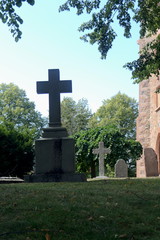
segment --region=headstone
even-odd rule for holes
[[[124,178],[128,177],[128,167],[124,160],[122,159],[120,159],[116,162],[115,167],[115,177],[120,178]]]
[[[24,180],[17,177],[0,177],[0,184],[16,183],[23,183],[24,181]]]
[[[105,154],[109,154],[111,152],[110,148],[105,148],[104,146],[104,142],[99,142],[99,148],[95,149],[92,150],[93,154],[95,154],[99,155],[99,177],[104,177],[105,175],[105,171],[104,162]]]
[[[49,127],[44,129],[43,130],[42,138],[36,140],[35,145],[36,164],[35,169],[35,174],[25,176],[25,181],[30,182],[46,182],[81,181],[86,181],[86,177],[82,174],[75,173],[75,157],[74,140],[68,137],[67,129],[61,126],[61,120],[60,97],[60,93],[72,92],[72,82],[69,80],[64,81],[60,81],[60,75],[58,69],[50,69],[49,72],[49,81],[37,82],[37,93],[49,93]]]
[[[140,178],[146,177],[159,176],[158,169],[158,165],[157,156],[154,150],[155,149],[149,148],[144,148],[143,153],[143,155],[141,159],[136,161],[137,165],[136,167],[137,173],[137,177]]]

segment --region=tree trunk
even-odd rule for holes
[[[96,176],[96,170],[95,161],[91,161],[91,178],[97,177]]]

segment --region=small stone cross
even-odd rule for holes
[[[95,149],[92,150],[93,154],[95,154],[99,155],[99,176],[103,176],[105,175],[104,172],[104,160],[105,154],[109,153],[107,154],[111,153],[111,152],[110,148],[105,148],[104,146],[104,142],[99,142],[99,148]]]
[[[68,93],[72,92],[72,81],[70,80],[60,81],[60,76],[59,69],[49,69],[48,73],[49,77],[49,81],[45,81],[37,82],[37,93],[40,94],[48,93],[49,95],[49,126],[52,127],[61,127],[61,118],[60,99],[60,93]]]

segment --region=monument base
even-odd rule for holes
[[[96,179],[108,179],[110,177],[104,176],[97,176]]]
[[[75,172],[75,155],[74,140],[71,138],[64,137],[62,138],[42,138],[35,141],[36,164],[36,167],[35,174],[58,173],[62,173],[71,174]]]
[[[82,182],[86,181],[85,174],[75,173],[75,152],[74,139],[67,137],[67,133],[66,128],[60,127],[50,127],[42,130],[44,130],[43,137],[35,141],[35,154],[36,160],[35,169],[35,173],[31,175],[24,176],[25,182]]]
[[[86,176],[84,174],[78,173],[48,173],[44,174],[40,174],[26,175],[24,177],[25,182],[85,182],[86,180]]]

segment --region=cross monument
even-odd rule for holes
[[[49,79],[49,81],[43,81],[37,82],[37,93],[39,94],[43,94],[48,93],[49,95],[49,126],[52,127],[61,127],[61,119],[60,100],[60,93],[71,93],[72,91],[72,81],[70,80],[60,81],[60,76],[59,69],[49,69],[48,73]]]
[[[72,81],[70,80],[60,81],[60,76],[59,69],[50,69],[48,72],[49,77],[49,81],[45,81],[37,82],[37,93],[43,94],[48,93],[49,95],[49,127],[43,129],[42,137],[35,141],[35,171],[33,174],[25,176],[25,181],[30,182],[79,182],[86,181],[86,178],[84,174],[78,173],[75,172],[75,152],[74,139],[68,137],[68,134],[66,128],[61,126],[60,96],[60,93],[72,92]]]
[[[99,176],[101,177],[105,176],[104,169],[104,160],[105,154],[110,154],[111,152],[110,148],[105,148],[104,146],[104,142],[99,142],[99,148],[95,149],[93,149],[92,153],[95,154],[99,155]]]

